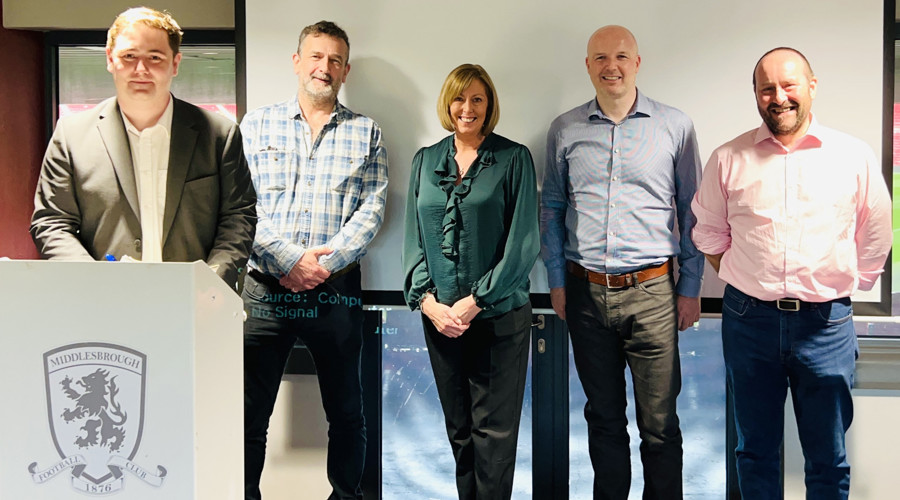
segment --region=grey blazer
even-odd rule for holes
[[[44,258],[63,260],[100,260],[108,253],[120,258],[126,254],[140,260],[142,253],[139,201],[129,143],[116,99],[111,97],[93,109],[60,119],[45,154],[35,197],[35,207],[30,230],[38,250]],[[241,270],[245,265],[254,239],[256,219],[256,196],[243,152],[240,131],[236,124],[175,98],[173,108],[169,163],[162,231],[164,261],[205,261],[233,288]]]

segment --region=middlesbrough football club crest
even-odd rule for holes
[[[45,469],[39,471],[37,461],[27,467],[35,482],[40,484],[65,471],[70,471],[72,487],[84,493],[102,495],[118,492],[124,487],[125,471],[154,486],[162,486],[167,470],[158,464],[155,474],[132,462],[140,445],[144,422],[144,404],[146,373],[146,356],[140,352],[118,345],[102,343],[80,343],[60,347],[44,354],[48,417],[52,438],[61,460]]]

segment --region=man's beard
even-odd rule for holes
[[[305,94],[312,100],[318,102],[328,102],[336,100],[336,99],[342,83],[338,80],[332,80],[328,86],[323,88],[317,88],[314,83],[314,79],[310,77],[304,84],[303,89]]]
[[[795,121],[789,121],[781,120],[771,112],[772,109],[783,108],[785,105],[779,105],[771,104],[764,109],[758,106],[758,110],[765,123],[773,135],[779,136],[792,135],[801,129],[806,122],[808,117],[808,109],[797,102],[792,100],[788,100],[789,106],[795,106]]]

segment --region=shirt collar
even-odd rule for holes
[[[343,121],[348,119],[352,116],[352,112],[338,101],[336,99],[334,109],[331,114],[331,120]],[[295,93],[288,105],[289,107],[289,115],[298,120],[306,121],[299,103],[299,99]]]
[[[811,121],[805,135],[798,140],[793,150],[801,149],[801,146],[808,147],[816,147],[821,146],[823,139],[823,135],[826,129],[819,124],[814,114],[810,112]],[[754,145],[758,145],[763,142],[769,141],[783,148],[784,147],[775,137],[764,121],[763,121],[756,133],[754,141]]]
[[[643,116],[647,117],[651,116],[651,104],[648,98],[641,93],[639,89],[636,89],[636,102],[632,109],[626,117],[626,120],[633,117],[639,116]],[[594,116],[609,121],[613,121],[605,115],[599,106],[595,95],[588,104],[588,117],[589,119]]]
[[[487,135],[477,149],[477,158],[479,163],[489,167],[496,162],[494,155],[494,147],[497,142],[497,135],[492,132]],[[447,157],[452,161],[456,161],[454,159],[456,152],[454,137],[452,134],[449,138],[449,145],[447,153]]]
[[[481,170],[494,164],[496,161],[494,154],[495,144],[498,142],[497,135],[492,132],[486,136],[478,148],[476,161],[470,169],[469,173],[464,177],[462,182],[466,186],[461,190],[466,194],[468,191],[468,185],[473,178],[477,177]],[[450,167],[455,163],[454,157],[456,153],[454,135],[451,135],[445,139],[449,142],[447,149],[447,154],[443,161],[438,161],[434,171],[442,180],[441,183],[451,182],[443,187],[452,190],[453,184],[457,177],[456,171]]]
[[[146,130],[156,126],[161,125],[165,131],[167,137],[171,137],[171,128],[173,113],[173,105],[174,97],[170,94],[168,103],[163,113],[158,120],[157,123],[145,129]],[[122,117],[126,130],[131,133],[140,136],[141,132],[133,125],[121,109],[119,106],[120,113]]]

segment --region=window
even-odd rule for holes
[[[195,46],[182,46],[181,51],[183,55],[178,74],[174,79],[171,90],[176,97],[236,121],[235,60],[234,46],[208,45]],[[114,83],[106,68],[105,47],[93,45],[60,46],[58,52],[58,100],[57,109],[58,117],[92,108],[100,102],[115,94]]]

